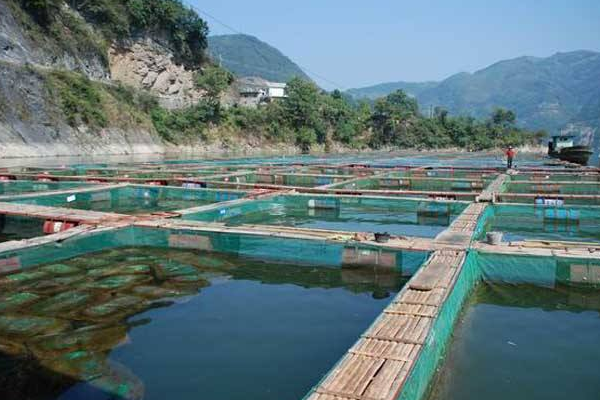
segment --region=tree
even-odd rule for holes
[[[314,83],[303,80],[296,77],[288,82],[286,89],[287,99],[286,97],[284,108],[286,119],[294,129],[300,129],[304,127],[314,127],[318,124],[319,116],[319,108],[318,108],[320,92],[318,88]]]
[[[512,110],[508,110],[503,108],[496,108],[493,112],[491,118],[492,123],[496,125],[505,126],[510,126],[515,124],[516,120],[516,114]]]
[[[402,90],[398,90],[390,94],[385,98],[385,102],[388,110],[400,115],[406,116],[416,116],[418,113],[418,104],[415,98],[409,96]]]
[[[437,120],[443,125],[445,126],[448,118],[449,113],[448,110],[442,107],[438,106],[437,105],[434,109],[434,115]]]
[[[297,144],[301,149],[303,153],[309,153],[312,146],[317,141],[317,136],[315,130],[311,128],[307,127],[303,127],[298,130],[297,135]]]
[[[233,83],[234,79],[233,75],[228,71],[218,66],[210,65],[208,67],[204,68],[201,74],[196,77],[196,86],[206,91],[209,98],[214,101],[218,100],[222,92],[224,91]]]

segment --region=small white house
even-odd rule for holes
[[[235,104],[242,106],[247,106],[254,107],[264,103],[287,97],[286,92],[286,83],[271,82],[259,77],[244,77],[236,79],[236,84],[239,96]]]
[[[285,83],[267,82],[267,96],[270,98],[282,98],[287,97],[285,91],[287,85]]]

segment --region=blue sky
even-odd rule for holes
[[[400,80],[411,81],[438,80],[461,71],[472,72],[500,60],[524,55],[547,56],[555,53],[583,49],[600,51],[600,0],[457,0],[453,1],[429,0],[375,0],[367,1],[345,0],[302,0],[298,1],[272,0],[185,0],[190,4],[211,15],[239,31],[256,36],[274,46],[302,66],[346,88]],[[212,34],[232,33],[207,16],[201,14],[209,23]],[[333,85],[314,77],[319,84],[330,89]]]

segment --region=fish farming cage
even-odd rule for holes
[[[272,172],[268,171],[243,173],[224,175],[217,177],[210,177],[206,178],[205,183],[207,187],[224,187],[239,184],[243,185],[246,184],[267,185],[297,187],[306,187],[310,188],[315,187],[332,184],[354,178],[354,175],[329,175],[308,173],[290,172]]]
[[[433,389],[431,384],[436,384],[435,376],[445,361],[445,356],[452,345],[452,335],[457,322],[477,286],[484,284],[493,284],[532,285],[547,288],[554,288],[559,286],[576,287],[582,286],[596,288],[600,288],[600,260],[573,257],[533,256],[522,255],[514,256],[475,252],[471,252],[467,257],[450,293],[432,322],[428,335],[419,351],[419,356],[410,369],[403,373],[408,374],[399,391],[398,399],[414,400],[425,399]],[[305,399],[318,399],[318,385]],[[526,306],[536,307],[536,299],[527,298]],[[587,304],[583,304],[583,309],[599,310]],[[395,367],[399,369],[406,365],[400,364]],[[360,340],[353,348],[361,344]]]
[[[493,169],[485,170],[474,170],[452,169],[444,169],[438,168],[434,169],[421,168],[417,169],[409,169],[405,171],[394,172],[389,175],[389,177],[401,177],[428,178],[450,178],[469,180],[486,180],[490,181],[496,178],[498,174],[498,171]]]
[[[137,185],[123,185],[118,187],[113,186],[108,188],[99,186],[90,190],[68,190],[57,193],[52,193],[36,195],[8,196],[2,201],[27,205],[55,207],[108,212],[114,212],[126,214],[134,214],[173,211],[221,202],[236,200],[246,196],[248,192],[232,190],[191,189],[187,188]]]
[[[49,182],[25,180],[0,180],[0,197],[12,195],[31,193],[35,193],[51,191],[63,190],[90,187],[92,184],[85,182]]]
[[[358,180],[349,183],[343,183],[335,185],[330,185],[329,188],[354,189],[391,190],[439,191],[452,191],[463,192],[480,191],[486,187],[491,181],[487,181],[480,179],[452,178],[433,178],[411,177],[372,177]]]
[[[44,171],[11,171],[33,177],[23,185],[50,185],[44,189],[8,193],[0,199],[0,344],[14,355],[26,353],[51,370],[83,381],[101,379],[111,392],[133,399],[138,388],[106,362],[106,354],[121,342],[128,328],[122,321],[153,306],[155,301],[195,295],[206,283],[206,268],[233,268],[216,255],[259,261],[274,267],[290,265],[345,272],[316,283],[326,288],[328,279],[344,279],[362,285],[361,268],[371,268],[385,281],[386,271],[395,271],[407,279],[397,295],[324,377],[307,390],[306,400],[404,399],[421,400],[430,393],[436,372],[444,362],[458,318],[478,285],[491,283],[600,288],[600,205],[595,190],[599,173],[594,168],[578,171],[538,166],[509,175],[498,169],[472,167],[466,155],[464,168],[420,167],[387,166],[367,162],[347,163],[304,157],[277,159],[199,162],[195,160],[117,165],[118,173],[129,171],[167,180],[169,185],[108,184],[92,185],[66,181],[38,181],[40,175],[58,176],[67,170],[86,171],[80,176],[116,172],[107,164],[80,165]],[[167,261],[153,256],[156,248],[173,252]],[[505,241],[487,243],[491,232],[503,232]],[[179,171],[193,176],[179,177]],[[431,161],[422,157],[418,163]]]
[[[396,235],[400,235],[433,237],[446,228],[467,206],[468,202],[422,200],[382,197],[352,196],[298,195],[271,196],[256,200],[249,200],[227,205],[215,204],[195,213],[183,211],[182,219],[188,220],[225,223],[229,225],[276,225],[356,232],[386,232]]]
[[[556,203],[549,205],[497,204],[488,207],[479,221],[475,236],[475,240],[485,240],[487,232],[503,232],[507,241],[549,240],[560,241],[571,241],[600,243],[600,207],[592,206],[565,205],[561,203]]]
[[[140,183],[145,183],[159,185],[178,185],[180,179],[191,178],[205,179],[213,176],[217,177],[226,174],[231,174],[231,171],[209,170],[182,170],[178,171],[164,170],[103,169],[83,170],[78,170],[67,169],[63,170],[45,170],[40,172],[14,173],[8,173],[0,176],[7,180],[33,180],[43,182],[58,182],[81,181],[92,183],[127,182]]]
[[[579,205],[583,206],[590,205],[600,205],[600,182],[596,180],[597,175],[582,175],[577,178],[573,175],[562,175],[559,180],[552,175],[544,175],[545,180],[531,179],[530,175],[524,180],[520,175],[510,176],[499,189],[496,195],[496,201],[502,203],[513,203],[532,204],[540,207],[545,206]]]
[[[428,254],[422,251],[388,250],[358,245],[348,246],[342,243],[324,243],[320,241],[276,238],[260,236],[137,227],[128,227],[83,233],[61,241],[60,247],[55,241],[0,253],[0,336],[3,352],[8,351],[12,357],[29,359],[56,375],[63,375],[71,380],[87,382],[109,394],[122,398],[137,398],[140,379],[115,368],[108,358],[111,349],[121,344],[132,327],[127,319],[155,307],[178,307],[176,298],[192,296],[208,284],[206,276],[221,271],[235,276],[237,268],[231,265],[233,259],[240,263],[261,262],[265,269],[297,265],[308,271],[322,269],[319,282],[306,281],[303,285],[315,285],[327,288],[333,280],[343,279],[361,291],[388,285],[385,271],[396,271],[409,278],[425,261]],[[357,274],[363,266],[379,270],[379,276],[373,283],[365,283],[364,278]],[[264,279],[278,279],[269,273]]]

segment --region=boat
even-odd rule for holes
[[[565,136],[560,135],[556,136],[553,136],[551,141],[548,144],[548,155],[551,157],[570,162],[586,166],[589,159],[593,153],[593,152],[590,146],[582,145],[575,145],[574,142],[575,136]]]

